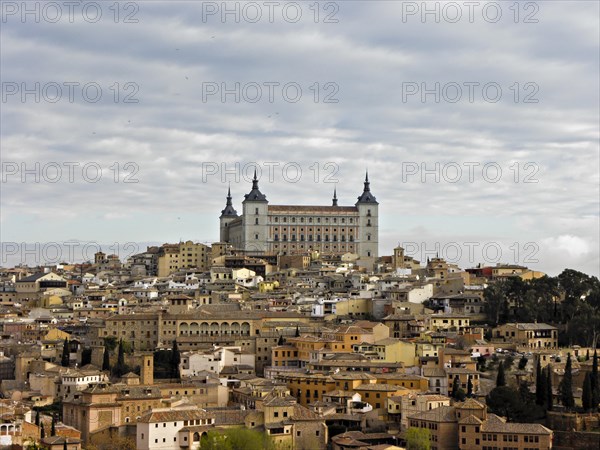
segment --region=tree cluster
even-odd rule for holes
[[[492,284],[484,290],[488,319],[495,326],[509,322],[542,322],[559,326],[561,344],[568,345],[574,344],[595,347],[600,333],[600,280],[596,277],[566,268],[558,277],[546,277],[525,281],[516,277]]]
[[[271,437],[265,433],[244,428],[231,428],[233,429],[217,430],[210,431],[201,437],[200,450],[275,450],[276,447]]]

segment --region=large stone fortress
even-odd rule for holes
[[[325,254],[357,253],[360,257],[378,258],[378,203],[370,190],[370,185],[367,172],[365,178],[363,191],[354,206],[339,206],[335,189],[331,206],[281,205],[270,205],[266,197],[259,189],[259,183],[255,172],[251,191],[245,195],[242,204],[242,216],[238,215],[232,204],[232,197],[229,189],[226,205],[220,216],[220,240],[231,244],[234,248],[251,252],[273,253],[287,255],[316,251]]]

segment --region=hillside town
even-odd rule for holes
[[[326,449],[339,450],[510,450],[598,448],[600,441],[600,390],[597,349],[600,326],[600,280],[567,268],[556,278],[517,264],[479,265],[464,269],[438,256],[420,262],[397,246],[391,255],[378,255],[378,205],[366,174],[361,195],[354,206],[339,206],[335,192],[330,206],[270,205],[255,174],[250,193],[245,195],[240,216],[235,210],[230,189],[219,220],[221,240],[211,245],[190,241],[155,246],[121,260],[118,255],[96,251],[93,261],[0,269],[0,311],[0,447],[10,449],[89,450],[133,449],[148,450]]]
[[[92,449],[127,448],[148,449],[211,448],[218,436],[246,432],[264,448],[309,449],[502,449],[596,448],[599,441],[597,335],[587,343],[573,340],[556,315],[553,323],[516,321],[524,299],[507,294],[507,302],[496,313],[492,304],[500,289],[513,284],[534,287],[550,277],[522,266],[500,264],[463,269],[436,257],[423,263],[405,255],[401,246],[375,260],[354,254],[327,255],[316,252],[258,257],[222,241],[209,246],[189,241],[152,247],[121,262],[118,256],[99,252],[87,263],[1,269],[0,444],[2,448]],[[552,308],[566,309],[577,283],[580,303],[598,302],[598,280],[570,270],[561,274],[558,289],[548,291]]]

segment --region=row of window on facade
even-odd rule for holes
[[[322,217],[316,217],[316,223],[321,223],[322,219],[324,223],[330,223],[329,217],[320,218]],[[274,223],[279,223],[281,218],[276,216],[272,218]],[[281,219],[281,223],[288,223],[288,218],[284,216]],[[313,217],[308,217],[306,221],[308,223],[313,223]],[[305,223],[305,218],[300,216],[299,223]],[[291,217],[290,220],[291,223],[296,223],[296,217]],[[334,223],[338,223],[338,218],[333,216],[332,221]],[[346,218],[340,218],[340,223],[346,223]],[[255,208],[255,215],[259,215],[259,208]],[[353,223],[353,217],[348,218],[348,223]],[[371,212],[370,208],[367,212],[367,216],[369,217],[371,216]]]
[[[306,240],[304,234],[301,234],[299,241],[302,242],[306,241],[311,242],[313,241],[313,237],[316,237],[315,242],[322,242],[322,235],[318,233],[316,236],[308,235]],[[290,242],[297,242],[297,235],[294,234],[290,236]],[[330,242],[330,236],[326,234],[323,238],[323,242]],[[338,236],[334,234],[331,238],[331,242],[338,242]],[[281,235],[281,241],[286,242],[288,241],[288,235]],[[346,236],[342,235],[340,238],[340,242],[346,242]],[[348,242],[354,242],[354,238],[351,234],[348,238]],[[274,241],[279,241],[279,234],[274,234]],[[366,237],[370,240],[370,234]]]

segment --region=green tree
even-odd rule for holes
[[[550,364],[548,364],[546,368],[546,387],[547,391],[546,398],[547,402],[546,409],[549,411],[553,410],[554,398],[552,382],[552,370]]]
[[[468,378],[467,391],[467,397],[472,397],[473,395],[473,384],[471,376],[469,374]]]
[[[522,386],[517,392],[517,390],[507,386],[501,386],[493,389],[486,397],[486,402],[489,412],[506,417],[509,422],[533,422],[542,418],[544,414],[544,408],[535,404],[530,397],[532,395],[526,391]]]
[[[40,435],[41,439],[44,439],[46,436],[44,425],[43,422],[40,427]]]
[[[51,428],[51,432],[50,436],[56,436],[56,419],[54,414],[52,415]]]
[[[481,372],[485,372],[486,370],[486,358],[482,355],[480,355],[477,359],[477,370]]]
[[[114,376],[120,377],[127,373],[128,368],[125,362],[125,350],[124,345],[122,340],[119,341],[117,363],[114,368]]]
[[[180,376],[179,368],[180,360],[180,353],[178,347],[177,341],[175,340],[174,339],[171,354],[171,358],[170,362],[172,378],[179,378]]]
[[[85,348],[82,350],[81,357],[81,365],[82,367],[86,365],[91,364],[92,350],[91,348]]]
[[[36,411],[35,421],[35,425],[39,427],[40,423],[40,415],[39,411],[40,410]]]
[[[523,355],[520,360],[518,365],[518,369],[521,370],[525,370],[528,360],[526,356],[524,355]]]
[[[592,407],[594,410],[598,407],[598,403],[600,403],[600,381],[598,377],[598,357],[596,349],[594,353],[592,365],[592,369],[590,383],[591,381],[592,399]]]
[[[109,352],[113,352],[117,347],[118,343],[119,343],[116,337],[112,336],[104,338],[104,344],[105,348],[108,348]]]
[[[63,347],[61,359],[61,366],[65,367],[69,367],[69,354],[70,356],[69,342],[67,338],[65,338],[63,343]]]
[[[588,372],[585,377],[583,385],[582,398],[582,404],[583,408],[586,412],[592,409],[592,398],[591,377],[591,373]]]
[[[562,380],[559,386],[559,391],[561,402],[569,411],[574,407],[574,399],[572,389],[572,366],[571,355],[569,352],[567,359],[565,367],[565,372]]]
[[[486,287],[484,291],[484,297],[486,308],[486,314],[494,326],[497,326],[502,320],[503,311],[505,311],[507,302],[506,295],[506,285],[502,282],[497,282]]]
[[[299,326],[297,325],[295,332],[295,337],[299,337],[300,335]]]
[[[538,357],[538,361],[536,367],[536,404],[540,406],[546,405],[547,401],[547,390],[546,383],[547,381],[546,376],[542,369],[540,360]]]
[[[507,355],[504,361],[504,366],[506,370],[507,370],[511,369],[514,363],[514,357],[511,355]]]
[[[221,432],[212,430],[202,436],[200,446],[200,450],[232,450],[232,446],[227,436]]]
[[[105,345],[104,348],[103,357],[102,370],[110,372],[111,370],[110,359],[110,355],[108,346]]]
[[[213,434],[208,433],[211,438],[216,438],[216,442],[214,439],[204,439],[205,445],[209,445],[208,449],[215,450],[275,450],[275,445],[272,439],[268,434],[257,431],[244,428],[234,428],[224,430],[221,432],[214,430]],[[217,443],[223,443],[224,447],[216,446]],[[202,445],[203,441],[201,439],[201,450],[206,450]],[[218,437],[217,434],[221,434],[223,438]]]
[[[431,450],[430,431],[425,428],[421,428],[411,427],[406,430],[405,438],[407,445],[407,450]]]
[[[504,365],[501,361],[499,364],[498,371],[496,379],[496,387],[501,387],[506,386],[506,379],[505,374]]]
[[[460,389],[460,382],[458,374],[457,376],[456,374],[453,380],[451,394],[451,398],[455,399],[459,389]]]

